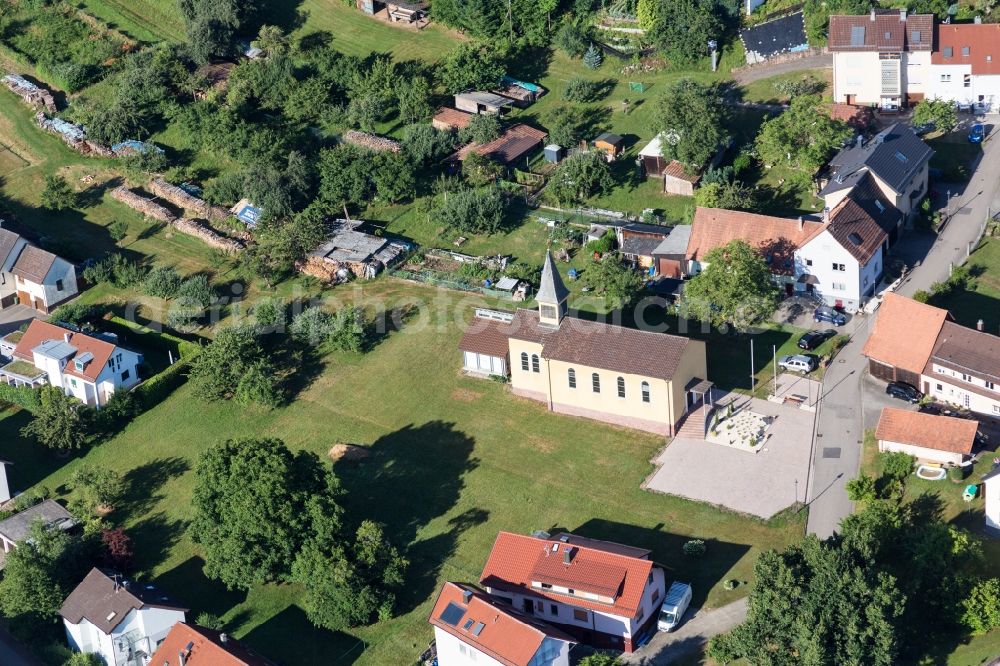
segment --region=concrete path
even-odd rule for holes
[[[776,64],[764,64],[747,69],[734,74],[734,79],[740,86],[762,79],[783,74],[811,69],[832,68],[833,58],[832,54],[827,53]]]
[[[25,646],[18,642],[4,629],[0,626],[0,663],[4,666],[42,666],[42,662],[37,659],[29,652]]]
[[[870,333],[872,316],[858,316],[858,325],[848,346],[843,350],[825,376],[813,447],[813,464],[808,493],[810,500],[808,531],[824,539],[836,531],[841,520],[852,512],[853,507],[843,485],[859,471],[866,411],[864,381],[867,363],[861,352]],[[926,244],[923,236],[905,237],[900,244],[923,244],[926,254],[897,292],[912,298],[914,293],[948,277],[950,264],[959,265],[966,259],[970,245],[977,237],[982,223],[988,214],[1000,211],[1000,141],[993,139],[999,131],[993,122],[994,132],[984,144],[984,154],[964,191],[953,199],[950,210],[963,212],[952,218],[932,243]]]
[[[746,597],[714,610],[688,609],[684,623],[673,632],[658,632],[647,645],[630,655],[622,655],[621,659],[624,663],[639,666],[660,666],[668,664],[681,657],[704,648],[712,637],[727,632],[745,620],[747,613],[747,598]]]

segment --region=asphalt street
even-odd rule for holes
[[[861,315],[849,344],[839,355],[825,375],[813,446],[813,463],[808,490],[809,504],[808,531],[824,539],[835,532],[841,520],[852,512],[853,506],[846,494],[845,483],[858,474],[864,433],[866,359],[860,354],[870,333],[873,315]],[[948,277],[951,266],[958,266],[966,259],[986,217],[1000,210],[1000,141],[993,138],[1000,130],[994,117],[986,123],[993,126],[990,138],[985,142],[983,155],[968,184],[954,189],[948,210],[953,214],[936,238],[916,232],[904,237],[893,251],[918,261],[896,293],[912,297],[914,293]]]

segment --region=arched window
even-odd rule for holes
[[[600,378],[598,373],[592,373],[592,389],[594,393],[600,393]]]
[[[625,381],[623,377],[619,376],[617,379],[617,390],[619,398],[626,398],[625,385]]]
[[[532,372],[536,373],[540,373],[540,369],[539,356],[536,354],[532,354],[531,359],[531,364]]]
[[[529,358],[527,352],[521,352],[521,364],[522,370],[526,372],[529,371]]]
[[[575,369],[569,368],[567,372],[568,378],[568,384],[569,388],[576,389],[576,376]]]
[[[650,403],[650,387],[648,382],[644,381],[641,384],[641,388],[642,402],[646,403]]]

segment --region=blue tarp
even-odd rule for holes
[[[141,154],[145,154],[151,151],[163,154],[164,150],[153,144],[146,143],[136,140],[127,140],[111,146],[112,151],[116,153],[131,151]]]
[[[540,93],[542,90],[538,85],[517,80],[507,76],[503,76],[502,81],[507,84],[515,85],[536,94]]]
[[[236,217],[243,222],[249,227],[255,227],[257,224],[262,213],[261,209],[250,204],[245,204],[237,210]]]

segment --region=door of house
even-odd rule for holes
[[[786,297],[790,297],[794,295],[794,285],[791,283],[787,283],[786,282],[785,287]]]

